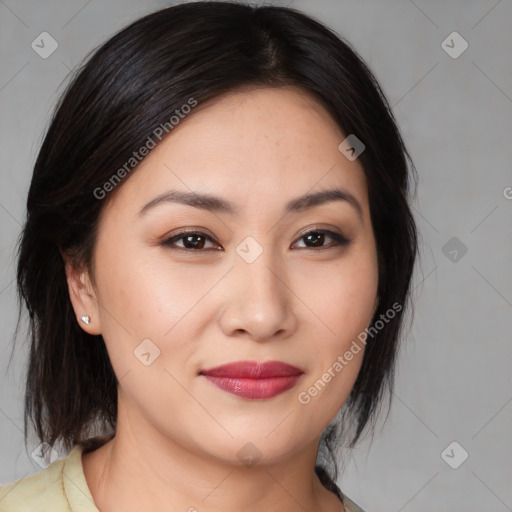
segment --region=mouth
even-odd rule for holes
[[[268,399],[283,393],[295,386],[304,372],[297,367],[278,361],[260,363],[253,361],[238,361],[199,372],[211,383],[225,391],[246,399]]]

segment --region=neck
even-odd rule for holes
[[[318,439],[288,458],[271,463],[242,464],[238,461],[220,461],[208,454],[198,452],[174,441],[145,425],[128,421],[129,413],[120,407],[115,437],[93,452],[84,454],[82,460],[86,479],[96,505],[101,512],[147,510],[201,512],[224,512],[228,510],[242,510],[254,512],[277,510],[281,512],[294,512],[298,510],[336,512],[343,510],[341,502],[334,494],[323,487],[314,471],[318,448]]]

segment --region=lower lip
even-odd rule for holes
[[[267,399],[278,395],[286,391],[295,386],[301,375],[268,378],[260,379],[238,378],[216,377],[204,375],[211,383],[223,390],[243,398],[250,399]]]

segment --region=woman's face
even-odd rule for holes
[[[240,449],[253,450],[267,462],[278,461],[316,441],[344,403],[359,372],[365,346],[358,342],[359,352],[351,348],[358,335],[369,325],[375,308],[378,277],[376,248],[371,224],[365,176],[359,160],[349,161],[337,147],[346,138],[321,105],[305,92],[295,88],[263,89],[229,94],[203,110],[192,111],[117,189],[101,217],[93,262],[95,300],[74,305],[78,315],[89,314],[93,321],[83,329],[103,336],[119,385],[119,407],[131,429],[140,435],[155,436],[199,454],[234,462],[241,458]],[[200,372],[237,361],[267,362],[280,361],[300,369],[299,377],[275,377],[265,382],[238,378],[212,379]],[[303,196],[336,189],[343,192],[335,199],[320,201],[297,200]],[[150,202],[173,191],[193,199],[196,206],[172,199]],[[215,201],[198,200],[201,195],[215,196]],[[352,351],[352,359],[342,358],[347,351]]]

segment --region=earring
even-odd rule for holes
[[[85,315],[81,317],[81,321],[87,325],[91,324],[90,323],[90,316]]]

